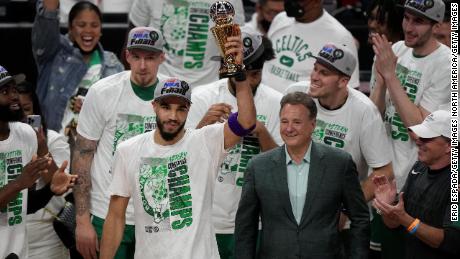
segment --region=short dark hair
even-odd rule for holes
[[[68,18],[68,26],[71,27],[73,21],[78,14],[85,10],[87,10],[94,11],[98,16],[101,23],[102,23],[102,15],[100,9],[94,4],[90,2],[86,1],[80,1],[73,5],[69,13]]]
[[[295,105],[300,104],[307,108],[310,112],[309,119],[315,119],[317,115],[317,108],[315,103],[311,97],[307,94],[303,92],[298,91],[296,92],[289,93],[282,97],[281,101],[280,102],[280,113],[284,106],[287,104]]]

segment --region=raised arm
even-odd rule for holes
[[[235,80],[235,78],[231,78],[230,80],[234,80],[236,86],[235,88],[235,92],[237,100],[237,109],[239,112],[237,118],[238,126],[246,130],[256,125],[256,112],[253,97],[252,90],[249,84],[249,80]],[[241,36],[235,36],[231,37],[228,37],[228,41],[225,45],[227,49],[225,54],[235,54],[236,64],[243,64],[243,49],[242,45]],[[224,139],[225,137],[224,145],[225,149],[229,148],[233,146],[240,140],[241,136],[236,135],[230,128],[227,120],[224,127]]]
[[[423,120],[430,112],[426,110],[422,107],[415,104],[409,99],[405,90],[402,86],[396,74],[396,70],[397,58],[392,50],[391,43],[386,39],[385,35],[381,36],[377,34],[373,36],[373,47],[376,57],[375,65],[377,74],[378,72],[384,78],[384,83],[388,90],[392,102],[406,127],[412,126],[421,123]]]
[[[58,12],[59,0],[38,0],[36,6],[36,15],[32,30],[32,46],[33,54],[40,72],[42,64],[55,56],[59,48],[60,40],[60,34]]]
[[[90,204],[91,178],[90,171],[91,165],[93,161],[97,145],[97,141],[89,140],[78,134],[76,141],[75,148],[73,152],[73,158],[71,167],[71,171],[79,177],[74,188],[74,194],[76,206],[76,223],[77,225],[76,232],[77,250],[82,254],[84,258],[96,258],[97,240],[97,235],[91,223],[89,208]]]

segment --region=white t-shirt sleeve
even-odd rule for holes
[[[392,161],[392,153],[389,141],[386,136],[386,132],[384,124],[378,111],[376,107],[372,107],[374,108],[365,112],[362,119],[364,123],[360,129],[360,139],[359,144],[363,155],[369,167],[374,168],[378,168],[384,166],[388,164]]]
[[[133,5],[132,3],[131,9],[129,13],[129,20],[136,26],[147,26],[149,25],[151,12],[150,11],[149,6],[146,2],[148,1],[146,0],[134,0]]]
[[[104,112],[103,107],[108,104],[101,98],[99,98],[99,94],[96,90],[95,85],[89,89],[87,94],[79,116],[77,128],[77,132],[82,136],[87,139],[92,140],[99,140],[103,133],[105,125]]]
[[[125,148],[127,150],[127,146],[120,145],[115,153],[113,165],[112,169],[113,175],[112,181],[109,187],[109,192],[111,196],[115,195],[123,197],[131,197],[132,193],[132,185],[130,180],[128,176],[128,169],[133,170],[125,159],[128,156],[124,155]]]

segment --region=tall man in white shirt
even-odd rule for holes
[[[131,71],[125,71],[103,79],[94,84],[89,91],[79,118],[77,129],[78,134],[72,162],[72,171],[79,175],[79,180],[74,192],[76,202],[77,224],[76,232],[77,250],[86,258],[97,258],[98,242],[102,235],[102,227],[108,210],[110,197],[107,190],[112,178],[111,170],[113,155],[119,143],[134,136],[155,129],[155,115],[151,110],[151,103],[153,95],[159,80],[158,70],[160,65],[165,59],[163,50],[164,40],[160,31],[152,27],[136,27],[130,31],[127,44],[126,58],[131,67]],[[132,206],[129,206],[126,221],[125,237],[116,258],[132,258],[134,254],[134,222]]]

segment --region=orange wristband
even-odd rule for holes
[[[407,228],[407,231],[410,232],[420,223],[420,221],[417,217]]]

